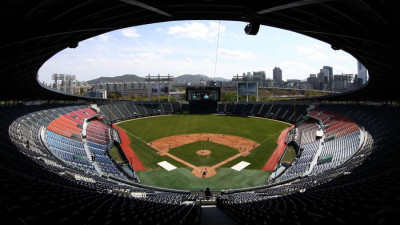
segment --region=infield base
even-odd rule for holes
[[[216,170],[214,168],[206,166],[200,166],[192,170],[192,174],[197,177],[203,177],[202,173],[207,169],[207,172],[204,178],[208,178],[216,175]]]

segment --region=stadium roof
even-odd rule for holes
[[[165,0],[161,1],[109,0],[44,0],[40,1],[24,0],[4,0],[0,2],[2,36],[0,44],[1,63],[0,70],[0,99],[34,100],[39,99],[78,99],[83,97],[70,96],[53,92],[42,87],[37,80],[37,73],[40,67],[55,54],[68,47],[75,47],[81,41],[94,36],[114,30],[134,26],[160,22],[180,20],[221,20],[244,21],[256,20],[265,25],[297,32],[331,44],[336,49],[341,49],[349,53],[363,63],[369,71],[370,80],[365,88],[346,94],[327,98],[339,100],[400,100],[398,91],[400,68],[397,64],[400,57],[400,36],[396,29],[400,27],[400,1],[370,0],[272,0],[267,1],[231,0]]]

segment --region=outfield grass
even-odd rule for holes
[[[204,184],[216,190],[222,189],[248,187],[256,185],[261,185],[265,183],[269,175],[266,171],[260,171],[277,146],[276,141],[282,130],[288,127],[288,124],[265,119],[215,115],[172,115],[132,120],[118,124],[122,128],[126,131],[131,141],[131,146],[135,153],[146,168],[146,171],[138,171],[138,175],[142,183],[147,184],[170,188],[195,190]],[[196,177],[191,174],[191,169],[176,161],[166,156],[160,156],[151,148],[146,144],[159,138],[189,133],[211,133],[233,135],[243,137],[258,142],[260,145],[247,156],[241,156],[217,169],[217,175],[213,177],[204,179]],[[161,161],[166,161],[180,168],[169,172],[164,170],[156,164]],[[238,172],[229,168],[242,161],[251,163],[246,169]],[[184,156],[187,161],[198,158],[196,153]],[[191,164],[198,165],[203,162]]]
[[[236,149],[223,145],[208,141],[198,141],[192,143],[173,148],[169,150],[169,153],[182,159],[196,166],[212,166],[225,160],[230,157],[235,155],[240,152]],[[199,155],[195,153],[203,148],[211,151],[211,154],[207,155]]]

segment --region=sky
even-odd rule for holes
[[[78,81],[85,81],[104,76],[110,77],[128,74],[133,74],[143,77],[149,75],[171,75],[175,77],[185,74],[202,74],[212,77],[221,77],[230,79],[237,74],[241,75],[245,72],[265,71],[267,78],[272,78],[272,71],[274,67],[281,67],[283,80],[292,79],[306,79],[311,74],[316,74],[324,65],[333,67],[334,74],[348,73],[357,74],[357,62],[355,58],[342,50],[336,51],[332,50],[329,44],[297,33],[271,27],[261,26],[257,35],[246,35],[244,31],[246,23],[242,22],[222,21],[175,21],[132,27],[113,31],[79,42],[79,46],[74,49],[68,48],[58,53],[47,61],[39,71],[39,80],[46,83],[51,83],[51,77],[52,73],[71,74],[76,75]]]

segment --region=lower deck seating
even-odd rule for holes
[[[54,157],[43,145],[39,137],[40,130],[63,113],[60,109],[54,114],[46,110],[56,107],[63,107],[56,105],[8,108],[0,110],[0,130],[2,134],[0,138],[0,143],[2,147],[0,151],[0,172],[1,214],[3,220],[10,224],[160,224],[194,224],[198,223],[199,206],[192,204],[182,204],[172,201],[164,203],[157,198],[134,198],[130,196],[130,192],[143,192],[151,195],[155,190],[128,185],[76,169]],[[52,140],[57,148],[66,144],[74,143],[69,146],[75,154],[83,154],[77,147],[81,147],[78,141],[66,140],[60,135],[54,134],[61,138]],[[77,108],[75,106],[66,108],[64,112],[68,112]],[[190,193],[182,193],[182,199]],[[63,151],[66,149],[59,149],[57,151]],[[176,193],[178,199],[180,194]],[[45,113],[47,117],[42,117]]]
[[[400,142],[400,131],[396,128],[400,121],[399,115],[400,111],[399,107],[356,106],[334,105],[323,105],[318,108],[344,115],[365,129],[364,142],[360,144],[361,149],[354,153],[352,157],[338,165],[317,173],[293,180],[289,183],[278,184],[263,188],[253,189],[253,193],[242,192],[235,194],[228,193],[217,198],[217,206],[241,224],[390,224],[392,220],[396,218],[399,212],[398,205],[398,187],[400,183],[399,164],[393,162],[400,158],[400,153],[397,147]],[[360,130],[330,141],[323,148],[322,155],[337,153],[337,161],[346,156],[347,150],[356,148]],[[321,163],[314,168],[315,172],[327,164]],[[310,156],[303,151],[301,157]],[[335,163],[335,156],[331,163]]]

